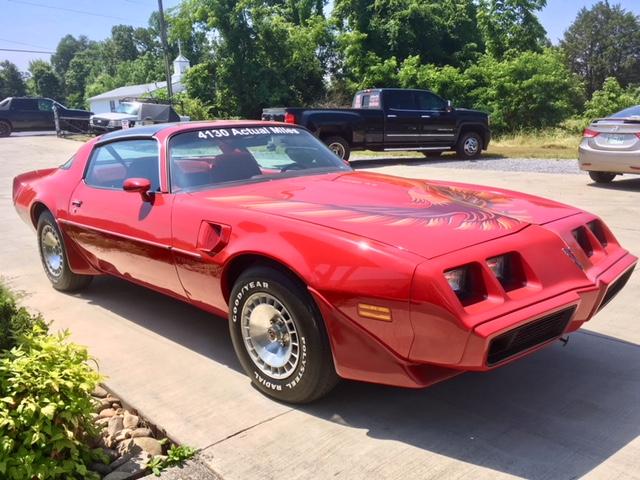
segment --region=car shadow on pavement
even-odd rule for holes
[[[488,154],[484,154],[476,160],[467,160],[458,158],[454,155],[445,155],[435,158],[426,158],[420,154],[419,156],[411,157],[398,157],[360,158],[352,158],[349,165],[355,170],[361,170],[389,166],[426,166],[449,165],[459,163],[468,162],[472,163],[477,160],[500,160],[506,158],[504,155]]]
[[[615,180],[610,183],[590,183],[589,186],[592,187],[608,190],[633,191],[640,192],[640,176],[635,178],[631,178],[620,180]]]
[[[188,304],[118,278],[107,276],[95,277],[91,286],[80,294],[81,297],[136,324],[230,368],[239,372],[243,372],[236,358],[229,333],[227,320],[203,311]]]
[[[301,410],[332,422],[367,431],[370,437],[400,442],[458,460],[529,479],[570,479],[582,477],[640,435],[640,346],[590,332],[572,334],[568,347],[563,348],[559,343],[520,361],[488,373],[468,373],[423,390],[408,390],[344,381],[326,398]]]

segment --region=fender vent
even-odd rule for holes
[[[487,364],[491,366],[501,362],[515,355],[523,352],[562,335],[570,320],[576,308],[572,307],[528,323],[497,336],[491,340],[487,360]]]

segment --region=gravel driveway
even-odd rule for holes
[[[426,160],[421,156],[417,157],[362,158],[352,158],[352,166],[357,169],[362,168],[371,168],[389,165],[396,165],[429,166],[445,168],[503,171],[512,171],[523,172],[580,174],[584,173],[579,170],[577,160],[569,159],[542,159],[520,158],[483,158],[476,160],[460,160],[446,156],[439,159]]]

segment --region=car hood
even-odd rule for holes
[[[95,114],[92,118],[107,120],[128,120],[137,119],[137,116],[128,114],[113,112],[109,112],[107,113]]]
[[[387,244],[430,258],[517,232],[532,224],[543,224],[578,213],[580,210],[545,199],[509,191],[472,185],[410,179],[372,173],[352,172],[348,173],[293,177],[229,188],[191,193],[209,201],[259,211],[344,231]]]

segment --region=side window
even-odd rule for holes
[[[384,97],[385,104],[387,108],[401,110],[415,110],[416,108],[414,101],[414,91],[398,90],[392,90],[385,92]]]
[[[47,112],[51,112],[52,110],[53,103],[51,100],[45,99],[39,99],[37,100],[38,104],[38,110]]]
[[[85,184],[101,188],[122,189],[123,181],[129,178],[145,178],[150,180],[153,192],[159,190],[160,185],[159,176],[159,160],[158,145],[155,140],[123,140],[94,148],[85,176]]]
[[[38,105],[36,99],[26,99],[20,98],[18,99],[13,99],[11,106],[11,110],[30,111],[38,111]]]
[[[446,107],[446,102],[441,98],[434,94],[427,92],[417,92],[417,102],[419,110],[442,110]]]
[[[110,103],[110,110],[111,112],[115,112],[116,108],[115,102],[114,100],[110,100],[109,105]]]

